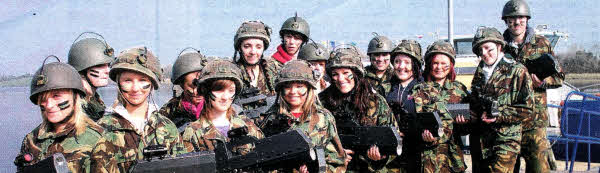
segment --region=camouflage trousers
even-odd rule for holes
[[[537,128],[532,130],[524,131],[523,132],[521,147],[522,147],[520,156],[525,159],[526,167],[526,173],[543,173],[550,172],[550,167],[548,159],[549,154],[552,154],[549,142],[546,136],[546,127],[542,128]],[[519,164],[515,166],[521,166]],[[515,172],[519,172],[516,169]]]
[[[460,172],[464,172],[466,168],[466,164],[464,162],[463,154],[458,145],[457,145],[452,142],[441,144],[431,149],[425,149],[421,154],[422,172],[427,173],[437,173]]]
[[[483,159],[480,165],[481,172],[506,173],[512,173],[515,165],[517,161],[517,156],[521,148],[521,135],[520,126],[516,126],[502,129],[497,131],[490,129],[480,135],[482,152]]]

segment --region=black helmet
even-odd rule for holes
[[[171,81],[173,84],[177,84],[181,82],[181,78],[188,73],[202,70],[205,65],[206,65],[207,61],[206,57],[200,53],[201,52],[196,49],[191,47],[188,47],[181,52],[173,65],[172,70],[172,74]],[[189,49],[192,49],[196,51],[184,52]]]
[[[312,42],[313,43],[309,43],[301,48],[298,54],[298,59],[304,60],[307,61],[327,61],[330,57],[329,51],[328,51],[326,47],[321,44],[316,43]]]
[[[507,17],[520,16],[524,16],[528,18],[529,19],[531,18],[530,11],[530,9],[528,5],[525,1],[526,0],[509,0],[505,5],[502,12],[502,17],[501,17],[504,21]]]
[[[83,87],[82,80],[77,70],[73,67],[67,64],[60,62],[59,58],[53,55],[49,55],[44,61],[42,65],[35,73],[31,81],[30,90],[30,99],[32,103],[37,105],[38,94],[47,91],[57,89],[72,89],[77,92],[82,96],[86,96],[86,93]],[[58,62],[54,62],[45,64],[46,60],[51,57],[57,58]]]
[[[392,41],[388,38],[384,36],[381,36],[374,32],[373,35],[375,36],[369,43],[367,53],[369,55],[373,53],[391,53],[395,46]]]
[[[73,43],[69,51],[68,56],[68,64],[72,65],[76,70],[80,72],[94,66],[104,64],[109,64],[114,58],[114,50],[107,44],[102,35],[92,32],[84,32],[77,37],[75,41],[78,42]],[[103,39],[101,40],[94,38],[87,38],[77,41],[83,34],[94,34]]]

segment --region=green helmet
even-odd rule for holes
[[[56,89],[72,89],[80,94],[85,97],[86,93],[83,87],[82,80],[77,70],[73,67],[67,64],[60,62],[59,58],[53,55],[49,55],[44,61],[42,65],[35,73],[31,81],[30,90],[30,100],[33,104],[37,105],[38,95],[43,92]],[[46,60],[50,57],[57,58],[58,62],[54,62],[45,64]]]
[[[276,78],[275,83],[275,87],[278,91],[282,87],[284,83],[288,82],[295,81],[307,82],[313,89],[317,88],[317,80],[316,80],[312,69],[306,61],[302,60],[293,60],[286,63],[282,68]]]
[[[189,47],[188,47],[181,52],[173,65],[172,69],[172,73],[171,82],[174,84],[178,84],[182,81],[182,77],[191,72],[200,71],[201,71],[206,64],[207,62],[207,58],[203,55],[196,49]],[[192,49],[196,51],[190,52],[184,52],[189,49]]]
[[[104,64],[109,64],[114,58],[114,50],[109,46],[101,35],[96,33],[90,32],[84,32],[77,37],[76,42],[72,44],[68,54],[68,64],[72,65],[76,70],[80,72],[94,66]],[[102,38],[101,40],[94,38],[87,38],[77,41],[82,35],[87,33],[90,34],[95,34]]]
[[[229,61],[220,59],[216,59],[208,62],[202,71],[200,78],[198,81],[199,85],[203,84],[209,81],[219,79],[228,79],[234,81],[236,88],[236,93],[240,94],[240,92],[243,87],[243,83],[241,79],[241,71],[236,65]]]
[[[431,44],[433,45],[428,46],[425,56],[425,60],[426,62],[434,55],[438,53],[444,54],[451,58],[450,59],[454,64],[455,60],[455,57],[456,55],[454,47],[448,42],[443,40],[439,40],[435,42]]]
[[[331,76],[332,76],[333,69],[340,68],[349,68],[353,70],[358,76],[363,77],[365,76],[365,71],[362,64],[361,59],[362,56],[360,52],[356,47],[352,46],[345,48],[339,48],[337,49],[332,53],[334,56],[330,58],[330,59],[326,65],[326,71],[330,77]]]
[[[279,33],[282,38],[285,31],[286,32],[295,32],[300,34],[303,36],[303,40],[306,42],[310,36],[310,30],[309,25],[306,20],[302,18],[297,16],[297,13],[296,16],[288,18],[282,25],[282,26]]]
[[[369,43],[367,53],[369,55],[373,53],[391,53],[395,46],[392,41],[388,38],[384,36],[380,36],[376,33],[374,31],[373,35],[375,36]]]
[[[313,43],[309,43],[306,45],[301,47],[299,52],[298,55],[298,59],[304,60],[307,61],[327,61],[330,57],[329,51],[328,51],[326,47],[321,44],[316,43],[312,42]]]
[[[496,28],[490,27],[479,27],[474,37],[472,44],[472,50],[476,55],[480,55],[479,48],[480,46],[486,42],[490,42],[490,41],[501,45],[503,48],[506,44],[502,35]]]
[[[271,28],[260,21],[246,21],[239,27],[234,38],[234,49],[239,52],[241,42],[246,39],[249,38],[258,38],[263,40],[264,44],[264,49],[265,51],[268,47],[270,42],[270,36],[272,31]]]
[[[504,20],[508,17],[519,16],[524,16],[528,18],[529,19],[531,18],[530,11],[530,9],[528,5],[525,1],[526,0],[510,0],[504,5],[502,13],[502,20]]]
[[[392,56],[391,61],[393,61],[395,56],[399,54],[405,54],[417,61],[421,66],[423,63],[422,51],[421,46],[417,41],[413,40],[402,40],[400,44],[392,51],[391,56]]]
[[[151,81],[155,90],[159,89],[159,82],[161,78],[162,68],[161,70],[159,59],[149,50],[145,46],[141,47],[136,47],[127,49],[121,52],[115,61],[111,65],[111,69],[109,73],[110,79],[118,83],[117,75],[121,73],[122,71],[127,70],[138,72],[146,75],[151,78]]]

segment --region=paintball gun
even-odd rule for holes
[[[525,61],[525,65],[530,73],[534,74],[541,80],[545,79],[545,78],[554,74],[558,73],[559,69],[558,63],[555,57],[551,54],[545,53],[547,54],[543,54],[538,58],[534,59]]]
[[[339,137],[341,142],[344,147],[355,151],[356,152],[366,152],[371,146],[375,145],[379,148],[379,152],[384,155],[400,155],[402,151],[402,139],[399,135],[396,127],[380,126],[360,126],[357,122],[353,121],[354,118],[347,114],[346,114],[336,122]]]
[[[56,153],[51,156],[36,163],[31,165],[21,165],[24,167],[18,168],[18,169],[17,173],[38,173],[42,172],[55,173],[69,173],[71,172],[68,167],[67,161],[62,153]],[[19,156],[20,158],[16,159],[21,163],[26,163],[24,156]]]
[[[245,115],[249,118],[254,120],[259,118],[260,114],[265,113],[275,102],[277,96],[267,96],[263,94],[260,94],[258,89],[254,87],[242,91],[239,97],[234,104],[238,105],[245,110],[239,113]]]

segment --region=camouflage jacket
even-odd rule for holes
[[[104,114],[106,107],[104,103],[97,92],[96,92],[94,96],[88,97],[85,100],[84,104],[82,104],[83,109],[85,113],[89,116],[89,118],[95,121],[98,121]]]
[[[374,65],[370,65],[366,67],[365,66],[366,73],[367,71],[366,77],[368,80],[372,88],[376,90],[380,95],[385,96],[389,93],[392,87],[391,84],[390,80],[395,77],[394,76],[394,71],[392,67],[388,67],[381,78],[378,77],[376,73],[376,68],[372,66]]]
[[[207,150],[214,151],[215,147],[217,141],[226,142],[230,142],[230,138],[227,137],[218,130],[210,121],[205,118],[200,118],[189,125],[185,130],[182,136],[185,147],[188,152],[201,151],[205,151]],[[253,122],[253,121],[243,115],[235,115],[228,115],[231,116],[230,123],[230,129],[233,129],[243,127],[248,127],[248,135],[260,139],[264,138],[263,134],[260,130]],[[233,148],[234,154],[239,154],[243,155],[249,152],[254,148],[254,144],[252,142],[251,144],[247,144]]]
[[[440,118],[442,122],[442,127],[443,133],[438,136],[437,140],[430,143],[423,143],[424,148],[421,154],[423,166],[426,172],[435,172],[439,171],[441,166],[446,165],[451,169],[458,172],[466,170],[466,165],[463,158],[463,154],[458,143],[458,139],[455,138],[455,133],[457,134],[464,133],[454,127],[454,120],[448,112],[445,104],[452,103],[465,103],[468,97],[468,92],[465,85],[457,81],[453,81],[445,80],[443,85],[431,81],[418,84],[414,87],[412,96],[414,99],[416,112],[439,112]],[[444,164],[445,163],[450,163],[450,165]]]
[[[173,156],[180,154],[185,153],[184,147],[175,124],[166,117],[160,114],[153,105],[149,105],[148,113],[146,122],[142,131],[138,131],[130,121],[123,117],[127,112],[121,104],[111,113],[106,115],[97,122],[107,130],[106,139],[111,142],[116,146],[118,151],[115,155],[119,168],[123,172],[128,172],[135,162],[144,158],[143,149],[148,146],[155,145],[164,145],[167,149],[169,155]]]
[[[190,112],[186,111],[181,103],[183,96],[178,96],[180,97],[175,97],[170,99],[167,103],[165,103],[159,111],[161,115],[163,115],[171,120],[176,126],[178,128],[182,126],[187,123],[190,123],[196,121],[196,116],[191,114]]]
[[[329,111],[320,106],[317,106],[317,113],[309,116],[304,121],[291,115],[278,114],[278,106],[273,106],[265,115],[266,119],[265,126],[260,128],[269,131],[273,131],[273,129],[281,129],[279,133],[291,130],[298,129],[305,133],[310,138],[313,145],[324,149],[327,166],[327,172],[345,172],[346,169],[344,165],[344,156],[339,155],[335,141],[339,141],[335,120]],[[281,119],[287,119],[289,124],[285,127],[276,127],[273,122]],[[293,172],[290,170],[281,170],[284,172]],[[278,134],[276,132],[270,135]]]
[[[104,130],[96,124],[87,124],[85,131],[80,134],[76,134],[73,124],[63,131],[58,133],[51,132],[47,124],[43,123],[26,135],[23,141],[20,152],[15,160],[18,169],[23,168],[18,165],[24,166],[34,164],[56,153],[62,153],[67,160],[69,169],[74,173],[87,172],[119,172],[116,162],[113,155],[116,151],[115,146],[104,138]],[[34,159],[28,163],[20,163],[19,158],[23,156],[28,153]]]
[[[279,62],[271,58],[265,58],[261,59],[258,65],[259,65],[261,70],[257,79],[258,80],[257,87],[260,91],[261,94],[270,95],[275,95],[275,79],[279,71],[283,65]],[[244,84],[244,89],[247,88],[254,87],[251,85],[251,80],[250,75],[246,69],[245,65],[241,61],[237,63],[242,72],[241,78]]]
[[[523,122],[523,131],[527,131],[536,128],[548,126],[547,98],[546,93],[546,89],[549,89],[561,87],[565,78],[565,74],[559,64],[559,73],[553,75],[544,79],[540,79],[544,83],[539,87],[534,87],[534,114],[532,118]],[[523,64],[527,61],[537,59],[543,54],[548,53],[554,55],[550,42],[544,37],[540,35],[536,35],[533,29],[528,27],[526,32],[525,41],[517,48],[512,47],[507,45],[505,51],[507,58],[515,60]],[[509,30],[506,30],[503,35],[508,44],[513,40]]]
[[[494,136],[498,142],[505,141],[521,141],[521,122],[532,118],[532,109],[534,105],[532,83],[531,78],[525,67],[521,64],[509,59],[500,59],[491,76],[486,83],[483,72],[484,62],[481,62],[476,70],[472,84],[472,95],[471,110],[480,118],[483,111],[482,107],[478,98],[482,96],[493,98],[498,102],[498,109],[500,113],[495,123],[489,125],[484,124],[485,131],[492,131],[496,134],[481,134],[482,140],[489,136]],[[499,145],[505,150],[517,153],[519,152],[518,148],[513,148],[507,145]],[[484,158],[492,155],[490,148],[483,148],[482,151]]]
[[[369,103],[369,108],[366,114],[356,115],[354,105],[350,100],[353,96],[348,96],[344,98],[341,105],[335,106],[326,99],[320,99],[324,107],[331,111],[336,121],[340,121],[348,114],[356,116],[357,120],[356,121],[362,126],[390,126],[397,127],[397,122],[384,97],[376,93],[377,104],[371,100]],[[373,161],[368,158],[366,153],[356,153],[352,160],[352,162],[358,162],[354,165],[367,165],[366,168],[348,168],[349,172],[357,171],[386,172],[385,167],[391,160],[395,159],[395,156],[388,157],[379,161]],[[333,97],[332,94],[337,94],[333,91],[337,89],[330,87],[318,95],[321,98],[326,98]]]

